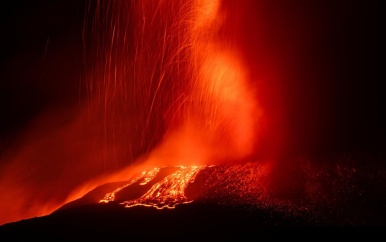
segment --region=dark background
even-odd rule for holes
[[[82,32],[86,1],[39,1],[17,0],[8,2],[1,7],[0,20],[1,37],[0,42],[0,108],[1,112],[0,127],[1,142],[6,145],[8,140],[20,131],[35,117],[48,108],[62,107],[80,104],[79,103],[82,98],[80,92],[82,84],[81,77],[84,71],[83,60],[83,51]]]
[[[291,136],[295,137],[292,148],[301,153],[305,148],[313,152],[384,152],[385,142],[384,98],[382,89],[383,71],[380,60],[382,56],[380,52],[381,13],[380,1],[323,1],[312,3],[302,0],[295,1],[268,1],[267,8],[278,12],[272,12],[272,28],[285,29],[285,20],[296,18],[293,23],[305,23],[307,33],[292,32],[292,39],[300,38],[312,41],[299,55],[293,65],[291,83],[279,83],[283,89],[289,115],[288,124]],[[82,76],[84,72],[82,31],[85,14],[86,0],[55,1],[31,0],[16,0],[3,3],[0,9],[0,114],[0,151],[7,148],[16,134],[20,134],[25,126],[35,117],[48,108],[69,107],[79,104],[85,97],[82,88]]]

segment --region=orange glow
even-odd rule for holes
[[[257,88],[243,59],[243,54],[233,36],[225,31],[232,25],[232,19],[227,18],[232,9],[220,0],[156,1],[150,0],[130,1],[95,1],[95,9],[85,21],[85,57],[88,69],[84,77],[89,99],[69,112],[70,116],[58,109],[55,114],[43,113],[44,121],[38,120],[20,140],[19,148],[2,159],[10,160],[1,173],[0,193],[8,196],[0,202],[1,214],[0,223],[49,214],[68,202],[75,200],[99,185],[109,182],[126,180],[130,177],[135,177],[125,186],[116,188],[99,201],[105,203],[114,201],[116,193],[141,179],[145,182],[154,178],[158,170],[153,167],[178,166],[178,170],[153,187],[140,199],[124,202],[125,206],[146,205],[162,208],[172,208],[177,204],[192,202],[184,194],[186,187],[203,167],[214,164],[244,161],[257,154],[256,146],[260,143],[261,121],[264,113],[257,97]],[[133,174],[140,170],[148,170],[136,178]],[[65,121],[57,120],[57,116],[64,117]]]

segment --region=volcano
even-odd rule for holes
[[[0,70],[0,240],[48,239],[89,240],[153,239],[202,240],[237,240],[242,237],[258,239],[292,235],[296,238],[335,237],[342,234],[342,239],[377,236],[386,226],[386,174],[385,95],[381,92],[384,72],[380,57],[381,9],[379,0],[366,1],[250,0],[71,0],[65,1],[19,0],[0,10],[1,49]]]
[[[362,154],[354,156],[346,154],[320,158],[324,161],[315,162],[316,157],[307,157],[297,158],[296,167],[290,172],[272,177],[273,168],[269,165],[256,162],[205,166],[177,166],[154,168],[134,175],[127,180],[104,184],[97,187],[78,199],[70,202],[48,215],[6,224],[0,227],[0,236],[5,239],[18,240],[26,236],[30,239],[47,239],[62,238],[74,240],[127,239],[165,239],[202,240],[210,239],[219,240],[231,240],[243,238],[265,239],[286,236],[301,238],[308,236],[342,236],[342,238],[354,238],[358,236],[375,237],[380,236],[386,225],[386,169],[383,164],[383,157]]]

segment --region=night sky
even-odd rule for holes
[[[289,1],[277,0],[264,4],[271,12],[266,13],[271,32],[267,32],[272,38],[271,46],[277,45],[280,50],[283,43],[290,52],[284,54],[289,65],[286,73],[290,75],[290,82],[277,83],[283,91],[283,97],[289,116],[287,123],[290,137],[295,137],[291,149],[295,152],[306,150],[312,152],[357,152],[378,151],[383,152],[385,147],[384,108],[382,104],[385,98],[381,85],[384,80],[380,60],[380,34],[382,28],[380,18],[381,12],[380,1],[307,1],[303,0]],[[15,135],[22,134],[24,128],[39,114],[50,108],[70,108],[79,104],[85,97],[83,90],[82,77],[85,71],[83,51],[82,32],[86,1],[42,1],[17,0],[8,2],[0,8],[0,49],[0,153],[10,146]],[[247,17],[253,19],[253,6],[250,10],[252,15]],[[289,56],[296,56],[291,63]],[[285,40],[288,33],[289,41]]]
[[[0,123],[0,135],[5,143],[8,138],[19,131],[48,106],[53,107],[60,105],[71,105],[79,101],[80,80],[82,69],[82,24],[84,13],[84,1],[11,1],[1,8],[1,58],[0,107],[2,115]]]

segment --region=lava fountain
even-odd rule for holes
[[[230,35],[225,31],[227,27],[227,10],[220,1],[203,1],[164,2],[144,1],[125,6],[120,0],[107,3],[100,2],[95,12],[102,12],[109,8],[111,16],[119,16],[106,22],[97,15],[93,26],[107,26],[107,33],[102,34],[103,38],[109,37],[103,49],[106,53],[102,55],[104,66],[102,75],[92,74],[103,79],[90,81],[90,89],[103,90],[102,95],[97,95],[98,103],[97,107],[104,107],[102,111],[105,125],[104,135],[114,139],[122,134],[122,130],[115,128],[127,126],[129,130],[123,132],[123,136],[137,138],[124,143],[128,148],[136,146],[145,153],[144,163],[148,166],[183,166],[149,191],[136,202],[143,205],[148,202],[157,207],[172,207],[176,204],[187,202],[183,192],[187,184],[200,170],[199,166],[238,161],[249,158],[255,151],[261,111],[256,98],[255,90],[249,86],[248,75]],[[139,134],[132,134],[133,124],[139,122],[143,125]],[[135,31],[131,34],[132,42],[128,41],[128,27],[131,23]],[[107,202],[112,200],[114,192],[110,192],[102,201]],[[94,38],[100,51],[100,32]],[[162,194],[162,206],[153,201]],[[133,11],[134,19],[127,19],[129,10]],[[127,207],[137,204],[133,201],[124,203]],[[133,112],[140,112],[140,119],[136,116],[132,117]],[[167,204],[166,200],[171,200],[173,204]],[[129,110],[121,108],[129,105]],[[127,60],[128,56],[132,56],[132,60]],[[161,193],[159,186],[163,187]]]
[[[115,1],[106,3],[102,1],[97,4],[95,12],[104,14],[95,15],[92,25],[95,29],[91,34],[91,39],[95,45],[90,54],[96,62],[88,84],[91,95],[95,97],[97,103],[95,108],[100,112],[104,126],[100,134],[107,143],[123,143],[126,148],[147,154],[149,161],[153,159],[175,165],[202,163],[224,160],[241,159],[253,153],[261,110],[258,106],[254,88],[248,86],[247,72],[232,41],[226,33],[227,23],[226,19],[227,9],[218,1],[159,2],[145,1],[138,3],[126,3]]]

